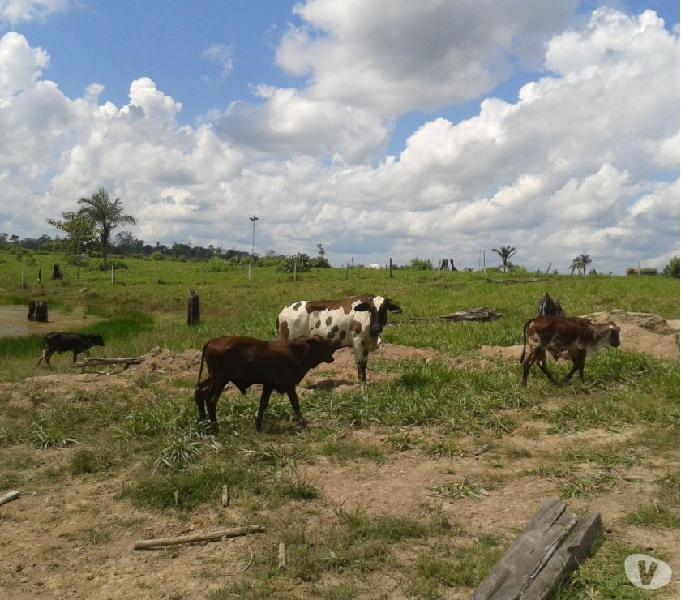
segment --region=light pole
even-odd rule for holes
[[[252,248],[248,272],[248,279],[250,283],[252,276],[252,266],[254,258],[255,229],[256,221],[260,219],[255,215],[248,218],[253,223],[252,236]]]

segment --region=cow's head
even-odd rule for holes
[[[330,363],[334,362],[333,351],[336,349],[329,340],[320,336],[314,336],[304,339],[310,351],[310,356],[312,360],[313,366],[315,366],[323,362]]]
[[[370,334],[375,337],[379,335],[387,323],[387,312],[397,313],[401,313],[401,308],[390,299],[379,296],[374,296],[370,302],[362,302],[353,307],[355,311],[369,311],[371,316],[370,323]]]
[[[612,347],[616,347],[620,346],[620,329],[614,322],[608,322],[608,339],[609,343]]]
[[[93,345],[105,346],[105,343],[103,338],[100,334],[96,334],[89,337]]]

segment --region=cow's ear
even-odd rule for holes
[[[353,307],[354,312],[355,311],[370,311],[372,306],[371,303],[367,302],[361,302]]]
[[[387,310],[393,313],[397,313],[398,314],[402,312],[400,306],[395,304],[389,299],[387,299],[386,302],[386,306]]]

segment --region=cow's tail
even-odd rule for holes
[[[519,362],[522,364],[524,361],[526,353],[527,335],[527,329],[532,320],[530,319],[525,322],[523,328],[523,350]]]
[[[202,374],[205,357],[206,350],[208,343],[207,343],[203,345],[201,357],[200,366],[197,382],[196,387],[197,391],[201,380],[201,376]]]

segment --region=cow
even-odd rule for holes
[[[38,361],[38,366],[44,360],[51,369],[50,358],[56,352],[60,353],[69,352],[73,352],[73,363],[76,363],[77,355],[82,353],[89,354],[90,349],[94,346],[105,346],[103,337],[98,334],[86,334],[55,332],[45,334],[42,352]]]
[[[279,338],[283,340],[294,340],[313,335],[318,335],[329,339],[335,349],[346,346],[353,347],[359,380],[365,383],[368,354],[378,348],[381,342],[379,335],[387,323],[387,312],[400,313],[401,308],[390,299],[379,296],[360,295],[336,300],[299,301],[282,309],[276,320],[276,329]]]
[[[550,352],[556,360],[566,351],[572,361],[572,367],[566,376],[564,382],[569,382],[575,372],[579,371],[580,380],[584,382],[584,369],[586,356],[593,353],[606,346],[618,347],[620,343],[620,328],[614,323],[596,324],[586,319],[571,317],[541,316],[525,322],[523,329],[524,343],[520,363],[524,365],[522,381],[522,386],[526,387],[529,372],[535,361],[541,370],[552,383],[557,383],[546,366],[546,351]],[[526,348],[529,344],[529,351],[526,358]]]
[[[195,397],[200,421],[205,421],[207,407],[211,430],[217,432],[216,404],[226,385],[232,381],[243,395],[251,385],[262,384],[262,394],[255,424],[257,432],[262,430],[263,418],[272,391],[287,393],[296,418],[302,428],[306,426],[300,410],[296,386],[310,370],[323,362],[330,363],[334,362],[332,345],[328,340],[320,337],[311,337],[298,341],[265,341],[243,336],[223,336],[209,340],[203,347],[198,379],[195,391]],[[204,361],[208,370],[208,377],[201,382]]]

